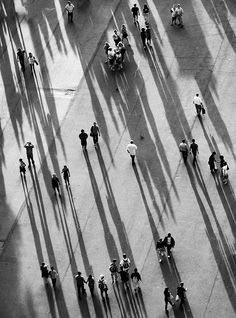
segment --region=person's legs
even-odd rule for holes
[[[135,155],[130,155],[130,156],[132,160],[132,163],[134,166],[135,162]]]
[[[78,293],[79,299],[81,299],[81,287],[83,286],[77,285]]]
[[[196,157],[196,153],[193,153],[193,164],[194,166],[197,160]]]
[[[52,284],[54,289],[56,288],[56,278],[53,278],[52,280]]]
[[[169,245],[167,245],[167,255],[169,259],[171,255],[171,246]]]

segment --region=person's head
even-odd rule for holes
[[[182,143],[185,143],[185,139],[184,140],[183,138]]]
[[[102,280],[104,280],[104,275],[102,273],[100,276],[101,281]]]
[[[31,145],[31,142],[29,141],[28,140],[27,145]]]
[[[123,253],[123,259],[126,259],[127,257],[125,253]]]
[[[30,51],[29,53],[29,57],[32,57],[32,53]]]
[[[51,270],[54,270],[54,268],[55,267],[51,266]]]
[[[147,4],[144,4],[144,9],[147,9],[148,8]]]
[[[136,269],[135,267],[134,272],[137,273],[137,268]]]
[[[180,4],[177,4],[177,7],[180,8]]]
[[[117,263],[115,262],[118,260],[114,259],[112,261],[113,263]]]
[[[17,51],[20,52],[21,52],[21,48],[18,48]]]
[[[132,139],[130,142],[130,144],[133,144],[134,143]]]
[[[171,237],[171,233],[168,233],[168,237]]]
[[[84,129],[83,130],[82,128],[81,133],[84,133]]]
[[[42,262],[42,266],[46,265],[44,264],[46,263]]]
[[[145,28],[143,28],[142,27],[141,32],[145,32]]]
[[[96,126],[96,122],[94,122],[93,125]]]
[[[125,24],[122,24],[121,28],[123,29],[127,29],[126,28]]]
[[[71,1],[66,2],[69,4],[67,5],[71,5]]]
[[[22,162],[24,160],[20,159],[19,158],[19,162]]]
[[[183,287],[184,285],[184,283],[182,282],[180,282],[180,286]]]
[[[198,97],[199,95],[197,92],[196,96]]]
[[[117,34],[117,30],[115,28],[114,33]]]
[[[224,160],[224,156],[222,155],[218,156],[220,157],[220,160]]]
[[[192,139],[192,142],[195,143],[195,139]]]
[[[162,238],[161,239],[160,237],[159,242],[162,242]]]
[[[134,8],[135,7],[138,5],[134,4]]]
[[[92,275],[90,273],[88,277],[90,280],[92,277]]]
[[[213,150],[212,155],[215,156],[216,154],[215,150],[214,152]]]
[[[148,21],[145,21],[145,24],[146,28],[150,28]]]
[[[169,289],[167,286],[165,289],[166,292],[170,290]]]
[[[81,276],[81,272],[78,271],[78,275]]]
[[[65,166],[64,164],[64,168],[67,168],[66,164]]]

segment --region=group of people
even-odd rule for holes
[[[140,34],[143,46],[145,49],[147,46],[147,45],[151,46],[151,30],[149,22],[150,10],[146,3],[144,4],[142,11],[145,23],[145,27],[142,27],[141,30]],[[131,9],[131,10],[133,17],[134,24],[135,24],[140,28],[138,20],[140,13],[140,11],[136,4],[135,3]]]
[[[25,57],[26,53],[24,49],[18,48],[17,51],[17,59],[20,64],[22,72],[24,73],[25,71]],[[38,65],[38,63],[36,59],[33,55],[32,53],[29,53],[27,58],[30,66],[31,71],[32,75],[35,71],[34,64]]]
[[[170,11],[171,13],[171,26],[176,25],[177,25],[181,28],[185,27],[184,26],[183,21],[183,14],[184,12],[181,6],[179,5],[181,4],[174,5],[176,4],[174,4]]]
[[[186,297],[187,288],[184,287],[184,283],[182,282],[181,281],[177,287],[176,291],[176,295],[175,299],[174,297],[171,293],[168,287],[165,288],[164,291],[165,310],[168,314],[168,303],[170,303],[172,307],[175,306],[174,298],[176,302],[180,302],[180,307],[182,307],[185,301]]]

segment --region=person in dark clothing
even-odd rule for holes
[[[98,136],[100,136],[100,132],[99,128],[96,123],[95,121],[93,124],[93,125],[90,130],[90,135],[93,139],[94,145],[96,147],[98,143]]]
[[[23,174],[25,177],[26,171],[26,167],[25,169],[26,165],[22,159],[19,159],[19,164],[20,162],[19,166],[20,174]]]
[[[216,167],[215,162],[216,164],[216,160],[215,157],[216,153],[214,150],[209,158],[208,163],[210,167],[210,171],[213,173],[218,170]]]
[[[133,287],[136,294],[137,290],[138,290],[142,289],[140,287],[140,283],[142,280],[141,281],[141,276],[137,269],[138,268],[135,268],[133,273],[131,274],[131,278],[133,285]]]
[[[128,286],[129,280],[129,272],[124,270],[122,265],[121,267],[120,265],[120,271],[118,273],[120,274],[121,280],[124,286],[127,286],[125,287],[129,288],[129,284]]]
[[[171,255],[171,250],[175,245],[175,241],[173,237],[172,238],[171,233],[167,233],[169,234],[164,238],[164,243],[167,249],[167,255],[169,259]]]
[[[188,289],[184,288],[184,284],[182,281],[179,286],[177,288],[177,295],[179,298],[180,302],[180,306],[183,306],[184,302],[186,297],[185,298],[185,294],[187,290]]]
[[[193,157],[193,164],[194,166],[197,160],[196,158],[197,154],[199,154],[198,146],[195,142],[195,139],[192,139],[192,143],[190,145],[190,153],[192,153]]]
[[[28,142],[23,146],[26,148],[26,153],[28,161],[29,168],[31,165],[31,161],[34,166],[33,150],[34,146],[30,141]]]
[[[70,185],[69,179],[70,175],[70,172],[67,166],[65,164],[61,172],[63,175],[63,177],[65,181],[66,186],[69,185]]]
[[[76,276],[75,275],[76,284],[77,282],[77,287],[78,291],[79,299],[81,299],[81,290],[82,292],[83,295],[86,294],[86,291],[84,287],[84,283],[86,283],[86,282],[83,276],[81,276],[81,272],[78,272]]]
[[[151,31],[150,27],[148,23],[144,23],[146,24],[146,35],[147,43],[150,47],[151,45]]]
[[[138,15],[140,15],[139,9],[135,3],[131,10],[132,14],[133,14],[134,24],[137,22],[138,22]]]
[[[25,72],[25,62],[24,58],[25,54],[25,51],[20,48],[18,48],[17,51],[17,59],[19,62],[20,63],[22,72]]]
[[[146,33],[145,28],[142,28],[140,33],[143,45],[144,48],[146,48]]]
[[[82,129],[80,135],[79,133],[79,137],[81,141],[81,145],[84,151],[85,149],[86,151],[87,144],[87,140],[88,136],[87,133],[85,133],[84,129]]]
[[[173,306],[174,306],[174,302],[173,304],[171,300],[172,296],[170,292],[168,287],[167,286],[164,290],[164,295],[165,307],[165,311],[168,312],[167,306],[168,308],[168,303],[169,303]]]
[[[55,194],[57,189],[59,196],[60,194],[60,182],[57,176],[55,175],[57,174],[53,174],[51,180],[52,187],[53,187],[54,192]]]
[[[92,296],[94,296],[94,288],[95,282],[94,278],[91,274],[88,276],[87,283],[89,288]]]
[[[40,267],[41,273],[42,278],[43,278],[45,283],[48,283],[48,279],[49,275],[48,266],[43,262]]]
[[[156,250],[158,251],[159,257],[159,262],[161,263],[163,260],[163,258],[165,250],[165,243],[161,238],[157,241],[156,246]]]

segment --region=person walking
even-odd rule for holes
[[[159,263],[162,263],[165,250],[165,243],[161,238],[157,241],[156,246],[156,250],[158,251],[159,257]]]
[[[24,74],[25,70],[25,50],[23,50],[20,48],[18,48],[17,51],[17,59],[19,62],[21,66],[21,69]]]
[[[26,173],[26,167],[25,169],[26,165],[23,160],[24,159],[19,159],[19,166],[20,174],[23,174],[24,177]]]
[[[131,278],[135,294],[138,290],[142,289],[140,287],[140,283],[142,280],[141,281],[141,276],[137,269],[138,268],[135,268],[133,273],[131,274]]]
[[[123,267],[123,270],[128,272],[130,268],[131,262],[129,258],[128,259],[125,253],[123,253],[123,257],[120,262],[120,267]]]
[[[150,11],[147,5],[148,4],[144,4],[143,11],[143,15],[145,22],[149,23],[149,15]]]
[[[183,20],[183,14],[184,12],[181,6],[179,5],[181,4],[178,4],[175,11],[176,11],[176,18],[178,21],[178,26],[182,28],[184,27]]]
[[[118,49],[121,55],[121,63],[125,62],[124,61],[124,57],[126,52],[126,49],[123,43],[121,42],[119,42],[118,47]]]
[[[121,39],[120,35],[116,29],[114,30],[113,39],[115,44],[117,47],[120,41],[121,43]]]
[[[204,108],[203,105],[202,99],[200,98],[198,92],[193,99],[193,103],[195,106],[197,115],[200,116],[203,109]]]
[[[112,280],[112,284],[117,283],[118,279],[118,267],[116,263],[117,260],[115,259],[113,259],[112,262],[109,267],[109,272],[110,270]]]
[[[106,59],[105,64],[109,63],[108,62],[108,49],[110,48],[110,44],[107,42],[105,42],[104,48],[106,56]]]
[[[129,46],[130,46],[128,38],[127,28],[126,28],[125,24],[122,24],[121,29],[121,40],[123,44],[125,39],[127,43]]]
[[[33,150],[34,146],[30,141],[28,142],[23,146],[26,148],[26,155],[28,160],[28,164],[29,168],[31,165],[31,161],[34,166]]]
[[[174,304],[174,303],[170,300],[174,298],[173,297],[168,287],[167,286],[164,290],[164,297],[165,307],[165,311],[168,312],[168,303],[170,303],[173,308]]]
[[[63,176],[65,183],[66,187],[68,185],[70,185],[69,179],[70,177],[70,172],[67,166],[65,164],[61,172],[63,175]]]
[[[133,18],[134,24],[138,23],[138,17],[140,14],[139,8],[138,8],[136,4],[134,4],[131,10],[132,14],[133,14]]]
[[[176,299],[177,301],[180,300],[180,307],[182,307],[185,301],[186,295],[185,295],[187,291],[187,288],[184,288],[184,284],[182,281],[177,288],[177,292]]]
[[[65,7],[65,9],[67,12],[68,17],[68,21],[73,22],[73,18],[74,6],[71,2],[72,1],[68,1]]]
[[[55,195],[56,193],[56,189],[58,193],[60,196],[60,182],[58,178],[55,173],[53,175],[52,173],[51,181],[52,187],[54,191]]]
[[[209,158],[208,162],[210,169],[211,173],[213,173],[217,171],[218,170],[216,166],[216,158],[215,160],[216,153],[217,152],[213,151]]]
[[[127,144],[127,149],[126,149],[128,153],[129,153],[132,160],[132,165],[135,165],[135,159],[137,148],[137,147],[134,143],[132,139],[128,145]]]
[[[221,176],[223,184],[227,184],[228,182],[228,173],[229,167],[226,161],[225,160],[223,155],[220,155],[220,160]]]
[[[197,156],[197,154],[199,154],[198,146],[195,142],[195,139],[192,139],[192,143],[190,145],[190,154],[194,155],[193,156],[193,164],[194,166],[197,160],[196,158]]]
[[[129,288],[129,272],[125,270],[124,270],[123,266],[120,266],[120,271],[118,272],[120,275],[121,280],[124,286],[124,287]]]
[[[188,146],[185,139],[183,139],[181,143],[179,145],[179,150],[182,154],[182,156],[185,164],[187,162],[188,152],[189,152],[188,147]]]
[[[167,250],[167,255],[169,259],[171,256],[171,249],[174,248],[175,244],[175,240],[174,239],[171,235],[171,233],[167,233],[169,234],[164,238],[164,245],[166,246]]]
[[[87,133],[85,133],[84,129],[82,129],[80,134],[79,135],[79,139],[80,137],[82,149],[86,151],[87,149],[86,150],[87,144],[87,140],[88,136]]]
[[[41,273],[42,279],[43,277],[44,283],[48,284],[46,283],[48,283],[48,279],[49,275],[48,267],[43,261],[40,267]]]
[[[107,284],[105,280],[105,278],[103,274],[101,274],[99,279],[98,282],[98,288],[100,289],[101,297],[104,298],[103,294],[105,293],[106,298],[108,298],[108,288]]]
[[[31,71],[32,75],[35,71],[35,69],[34,64],[38,65],[38,63],[36,59],[32,54],[33,53],[29,53],[28,59]]]
[[[170,11],[171,13],[171,19],[172,17],[171,25],[172,27],[175,23],[176,26],[176,7],[174,4]]]
[[[93,127],[92,125],[90,131],[90,135],[93,139],[94,145],[96,147],[98,144],[98,136],[100,136],[100,130],[95,121],[93,124]]]
[[[56,282],[58,274],[54,267],[52,265],[51,267],[51,271],[50,269],[49,275],[52,281],[53,288],[55,289],[56,287]]]
[[[84,285],[86,282],[83,276],[82,276],[81,272],[78,271],[77,275],[75,275],[75,278],[77,286],[79,299],[81,299],[81,291],[84,296],[86,293],[86,289],[85,291]]]
[[[147,43],[151,48],[151,30],[149,25],[147,22],[146,27],[146,35]]]
[[[95,282],[94,278],[91,274],[88,276],[87,283],[90,290],[90,292],[93,298],[94,294],[94,290]]]
[[[140,34],[143,46],[144,50],[146,47],[146,33],[145,28],[142,28]]]

